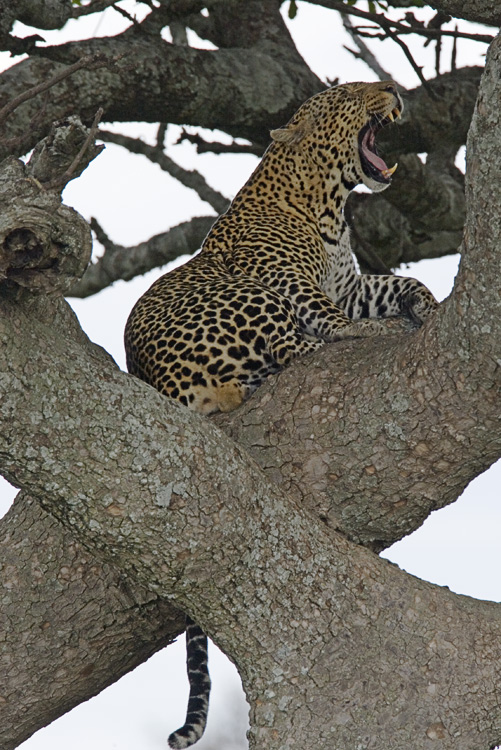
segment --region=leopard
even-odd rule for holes
[[[438,303],[430,292],[420,281],[395,275],[359,274],[350,246],[350,230],[343,210],[349,193],[360,183],[376,193],[388,188],[397,165],[389,169],[375,146],[379,129],[401,117],[404,104],[394,82],[346,83],[327,89],[307,100],[285,126],[271,131],[272,142],[255,171],[211,229],[198,256],[158,279],[133,307],[125,328],[125,346],[128,371],[198,413],[226,412],[237,408],[271,375],[286,367],[293,359],[343,338],[374,335],[381,331],[375,319],[405,314],[421,324]]]
[[[227,211],[216,220],[196,257],[159,278],[132,308],[125,330],[127,370],[175,401],[202,415],[235,410],[268,378],[290,364],[295,359],[339,340],[377,336],[384,329],[380,319],[405,315],[421,325],[437,307],[438,301],[421,281],[390,274],[360,274],[350,246],[350,232],[344,208],[349,194],[359,184],[376,193],[388,189],[397,165],[389,168],[377,149],[376,138],[381,129],[401,118],[404,106],[396,84],[390,81],[342,83],[324,90],[307,100],[284,126],[271,131],[271,142],[258,166],[231,203]],[[171,748],[187,748],[202,736],[206,723],[210,685],[203,632],[188,619],[187,640],[190,698],[185,725],[168,737]]]

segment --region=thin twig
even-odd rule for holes
[[[139,23],[135,17],[134,17],[130,14],[124,9],[119,6],[115,3],[113,5],[113,9],[129,21],[134,25],[139,26]]]
[[[322,5],[338,12],[359,17],[375,23],[385,30],[392,29],[405,34],[416,34],[428,37],[435,38],[441,35],[467,39],[479,42],[490,44],[495,37],[483,34],[475,34],[454,30],[447,30],[428,28],[421,25],[417,26],[387,19],[383,13],[374,13],[361,10],[354,6],[346,4],[337,0],[322,0]]]
[[[167,131],[168,123],[160,123],[157,131],[156,142],[156,148],[163,152],[164,145],[166,133]]]
[[[380,65],[377,59],[358,34],[348,15],[342,16],[342,19],[344,28],[351,37],[357,46],[359,51],[358,54],[347,47],[344,47],[355,56],[363,60],[376,74],[380,80],[386,80],[394,78]]]
[[[211,153],[218,154],[229,153],[250,154],[262,156],[264,150],[262,146],[254,143],[248,144],[239,144],[234,141],[230,145],[215,141],[207,141],[198,134],[192,134],[183,129],[175,144],[178,144],[186,140],[194,144],[197,148],[197,153]]]
[[[436,41],[435,60],[435,68],[437,76],[441,75],[440,74],[440,65],[442,46],[442,38],[438,37]]]
[[[454,38],[453,43],[451,55],[451,72],[452,72],[456,71],[457,51],[457,38]],[[455,28],[457,29],[457,25]]]
[[[97,239],[100,244],[104,247],[106,252],[116,252],[123,249],[123,246],[117,244],[112,241],[106,233],[95,217],[91,217],[89,224]]]
[[[423,86],[429,94],[430,98],[437,99],[438,97],[429,84],[429,82],[424,78],[421,67],[417,65],[407,45],[400,39],[398,35],[390,29],[385,30],[389,38],[390,38],[400,46]]]

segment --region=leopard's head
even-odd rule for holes
[[[380,129],[400,117],[403,110],[403,104],[395,83],[391,81],[369,83],[357,82],[338,85],[316,95],[303,104],[285,127],[271,132],[273,140],[300,152],[314,161],[317,169],[337,172],[348,189],[362,183],[377,193],[388,187],[397,165],[389,168],[377,151],[376,136]]]

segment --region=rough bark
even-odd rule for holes
[[[234,436],[239,420],[247,423],[250,451],[223,435],[215,425],[172,404],[147,386],[119,372],[100,349],[89,344],[63,301],[4,285],[0,303],[0,465],[7,478],[34,495],[83,545],[125,577],[130,588],[141,587],[189,612],[238,664],[251,706],[251,746],[264,748],[315,747],[425,748],[434,739],[444,748],[491,747],[501,740],[499,680],[500,607],[464,598],[411,578],[345,536],[376,546],[417,526],[433,505],[450,501],[468,481],[501,453],[498,307],[499,303],[500,161],[501,122],[498,108],[501,50],[499,40],[492,48],[470,134],[467,188],[468,210],[463,259],[454,293],[423,329],[370,341],[334,345],[286,370],[232,417]],[[19,659],[36,634],[30,627],[5,673],[19,688]],[[8,701],[1,710],[31,712],[31,727],[36,713],[28,682],[18,704]],[[316,493],[302,491],[303,481],[329,500],[319,508]],[[394,490],[403,502],[387,503]],[[311,510],[319,511],[328,523],[317,520]]]
[[[42,509],[38,501],[22,493],[0,525],[1,569],[0,624],[0,671],[2,675],[0,691],[0,746],[6,750],[15,747],[39,728],[100,691],[174,639],[184,628],[185,616],[171,605],[140,586],[129,586],[125,577],[114,567],[101,562],[52,516]]]
[[[431,0],[430,5],[434,8],[450,14],[467,20],[494,26],[501,26],[501,10],[497,0],[469,0],[467,3],[462,0]]]
[[[146,20],[142,25],[132,27],[117,37],[90,40],[62,45],[44,51],[45,59],[50,55],[55,60],[30,58],[10,68],[0,77],[0,103],[51,76],[65,63],[73,63],[83,56],[98,53],[106,55],[111,64],[105,69],[81,71],[52,89],[36,132],[32,133],[32,146],[51,122],[75,111],[75,87],[79,91],[78,102],[79,114],[85,122],[91,121],[97,108],[104,107],[104,120],[189,123],[219,129],[266,144],[270,128],[283,124],[302,101],[323,88],[323,84],[309,69],[294,47],[274,0],[259,3],[251,2],[232,10],[238,19],[237,27],[247,26],[249,44],[209,51],[169,44],[161,39],[160,31],[165,22],[152,29],[153,21]],[[33,100],[19,108],[6,124],[5,137],[10,138],[25,134],[40,107],[39,101]],[[257,13],[260,19],[259,29],[269,31],[258,37],[251,30]]]
[[[0,284],[0,470],[38,499],[23,495],[2,525],[2,556],[0,746],[10,750],[43,724],[100,690],[177,635],[182,619],[174,604],[194,615],[239,667],[252,708],[252,747],[366,748],[438,747],[468,750],[501,742],[499,679],[499,607],[459,597],[405,575],[372,553],[418,526],[431,510],[454,500],[465,484],[501,454],[499,363],[500,120],[499,113],[500,48],[495,43],[483,84],[469,143],[468,214],[463,259],[454,294],[425,329],[407,334],[399,330],[377,342],[352,342],[329,347],[274,378],[241,410],[212,424],[180,410],[143,385],[120,373],[102,351],[88,343],[56,291],[68,288],[86,258],[76,250],[88,247],[88,228],[37,182],[52,179],[8,161],[0,187],[20,213],[0,211],[3,271],[10,284]],[[153,35],[145,42],[140,29],[124,35],[130,69],[121,60],[108,69],[79,71],[82,111],[90,122],[101,99],[117,119],[159,119],[159,86],[166,87],[169,115],[201,118],[184,103],[168,66],[177,61],[193,86],[202,88],[197,107],[215,99],[207,121],[220,121],[233,91],[230,81],[242,86],[234,120],[225,130],[264,142],[271,97],[279,123],[319,84],[280,33],[274,2],[263,20],[253,4],[213,3],[215,24],[204,30],[225,52],[207,56],[178,48],[175,55]],[[449,165],[441,138],[463,144],[478,84],[479,71],[458,71],[458,77],[435,81],[442,106],[431,105],[423,90],[409,93],[412,117],[398,132],[397,152],[405,153],[406,188],[374,211],[382,214],[380,237],[403,226],[415,244],[436,242],[450,228],[449,246],[458,241],[462,207],[455,174],[446,167],[436,177],[438,192],[411,176],[426,171],[412,157],[411,141]],[[33,58],[0,78],[4,99],[47,77],[63,65]],[[29,141],[47,132],[53,118],[73,112],[75,83],[66,82],[50,100]],[[25,137],[37,103],[20,106],[8,121],[12,137]],[[10,8],[49,13],[56,7],[69,11],[69,3],[9,3]],[[96,45],[66,45],[52,53],[70,61]],[[416,183],[416,200],[434,208],[425,221],[416,214],[407,186]],[[137,90],[152,84],[152,105],[124,90],[132,85]],[[246,25],[245,48],[234,49],[233,31]],[[28,208],[37,215],[26,234],[21,220]],[[151,53],[153,59],[140,80],[137,64]],[[355,221],[363,239],[364,200]],[[215,78],[209,93],[201,60]],[[263,70],[271,87],[259,96]],[[107,41],[101,43],[110,56],[119,49]],[[480,3],[460,3],[465,13]]]

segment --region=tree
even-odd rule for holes
[[[9,750],[56,716],[108,685],[182,632],[186,610],[238,665],[251,709],[250,747],[377,748],[490,747],[501,741],[499,606],[462,597],[409,576],[378,557],[376,553],[419,526],[432,510],[453,502],[467,484],[501,455],[499,352],[500,118],[501,42],[491,43],[485,70],[463,69],[438,76],[407,93],[413,117],[383,143],[399,160],[400,185],[380,196],[354,196],[351,212],[361,264],[371,270],[462,248],[462,261],[453,294],[421,330],[391,327],[391,336],[328,346],[276,376],[237,412],[207,420],[185,411],[123,372],[83,334],[61,293],[85,294],[162,262],[178,241],[195,249],[214,217],[200,217],[128,253],[101,234],[107,253],[78,280],[91,254],[91,235],[84,219],[60,204],[59,192],[100,150],[93,145],[99,120],[174,122],[221,129],[250,143],[218,147],[262,151],[270,128],[282,124],[295,107],[323,86],[298,54],[283,22],[277,1],[187,0],[151,5],[151,14],[116,37],[42,48],[33,37],[21,41],[10,32],[15,18],[40,28],[60,28],[67,18],[112,4],[96,0],[90,5],[0,2],[2,48],[30,55],[0,76],[2,135],[0,302],[0,471],[23,492],[1,525],[2,559],[1,745]],[[490,0],[441,0],[432,7],[475,21],[498,24],[501,14]],[[465,200],[453,157],[466,138],[470,120]],[[216,45],[212,52],[193,49],[183,42],[187,25]],[[367,10],[322,0],[328,7],[367,19]],[[421,32],[440,40],[440,18]],[[155,157],[166,165],[161,126]],[[38,144],[26,168],[15,158]],[[169,25],[175,44],[161,42],[160,30]],[[218,212],[221,198],[208,193]],[[414,15],[403,22],[416,31]],[[390,36],[403,29],[382,26]],[[415,154],[427,151],[426,166]],[[359,34],[359,54],[367,56]]]

